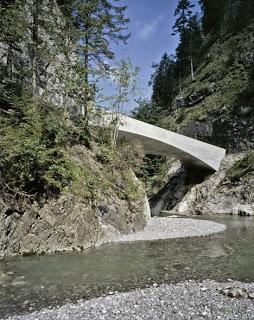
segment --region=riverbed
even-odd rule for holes
[[[139,242],[106,244],[98,248],[86,250],[79,253],[68,253],[40,256],[6,258],[0,262],[0,314],[2,318],[13,314],[30,312],[46,307],[66,304],[70,302],[123,292],[152,286],[158,286],[163,283],[172,284],[192,279],[199,281],[207,278],[222,282],[229,279],[250,282],[254,282],[254,217],[215,216],[199,218],[215,221],[226,225],[227,229],[223,232],[212,234],[208,236]]]

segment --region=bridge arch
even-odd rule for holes
[[[215,171],[219,170],[221,163],[226,153],[225,149],[185,136],[176,133],[123,115],[106,113],[102,118],[102,122],[103,126],[107,126],[111,121],[117,117],[117,121],[119,122],[118,134],[119,138],[124,138],[132,140],[135,139],[139,140],[144,145],[144,149],[146,153],[158,155],[174,155],[188,165],[192,165]]]

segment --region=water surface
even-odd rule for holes
[[[203,237],[184,238],[143,242],[112,244],[104,245],[98,248],[86,250],[80,253],[67,253],[39,256],[6,258],[0,262],[0,318],[10,314],[23,313],[51,305],[58,305],[70,301],[75,301],[110,293],[148,286],[154,283],[172,283],[189,279],[201,280],[207,278],[222,281],[229,279],[244,281],[254,281],[254,217],[213,216],[201,218],[227,224],[227,231]]]

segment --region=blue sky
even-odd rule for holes
[[[127,5],[126,16],[130,18],[129,31],[131,32],[131,36],[128,41],[127,45],[121,44],[117,46],[113,45],[112,47],[115,54],[115,59],[116,61],[124,57],[129,57],[134,65],[140,67],[140,86],[141,92],[140,96],[145,97],[151,97],[151,89],[148,85],[148,82],[153,71],[152,66],[153,62],[159,62],[163,53],[173,54],[177,45],[177,37],[170,35],[172,31],[172,27],[175,21],[174,13],[178,0],[119,0],[119,5]],[[126,106],[127,111],[135,106],[135,102],[130,102],[129,106]],[[197,4],[199,0],[196,0],[191,2]],[[110,91],[105,85],[106,91]]]

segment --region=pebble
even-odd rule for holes
[[[220,283],[210,280],[206,280],[200,283],[193,281],[188,281],[170,285],[164,284],[157,287],[153,286],[149,288],[140,290],[136,290],[126,293],[121,293],[79,302],[76,304],[69,303],[63,306],[56,308],[48,308],[22,315],[11,316],[7,320],[94,320],[102,319],[109,320],[153,320],[157,319],[161,320],[204,319],[217,319],[230,320],[234,319],[249,320],[254,320],[254,304],[251,298],[233,299],[223,294],[222,290],[234,290],[252,295],[254,292],[254,283],[250,283],[230,282],[231,289],[228,283]],[[204,288],[208,290],[203,291]]]
[[[225,288],[227,289],[222,289],[220,292],[225,295],[232,298],[247,298],[248,296],[248,295],[245,289],[237,288]]]
[[[250,299],[254,299],[254,292],[250,292],[249,291],[248,296]]]
[[[183,218],[161,217],[156,218],[152,218],[148,221],[147,225],[144,230],[129,234],[119,235],[108,240],[108,242],[118,242],[141,241],[149,241],[163,239],[178,238],[194,236],[205,236],[210,234],[224,231],[227,227],[225,225],[211,221],[205,220],[200,220],[187,218]]]

